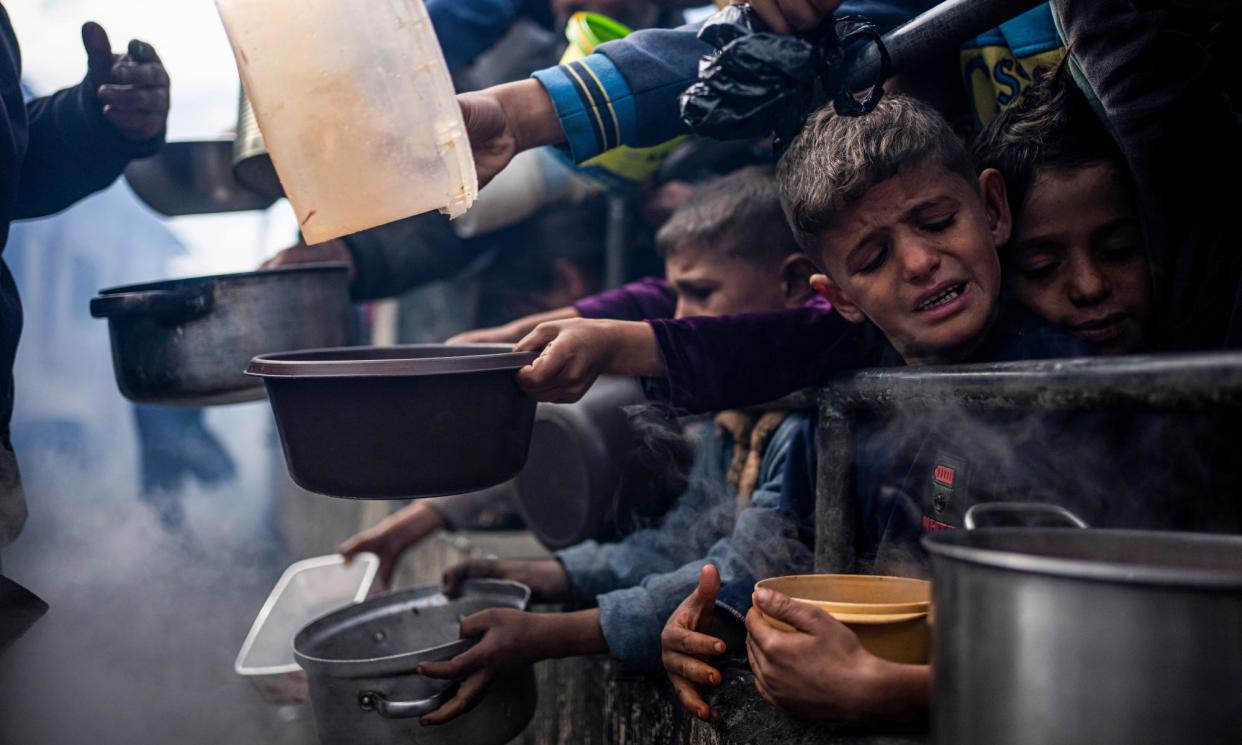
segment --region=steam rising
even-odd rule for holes
[[[5,572],[48,600],[50,612],[0,660],[0,743],[19,745],[58,745],[89,742],[101,745],[315,743],[309,711],[281,710],[262,701],[250,684],[234,674],[231,666],[247,630],[279,574],[290,560],[271,527],[266,447],[248,448],[239,440],[262,434],[235,425],[254,422],[255,412],[243,408],[230,411],[229,444],[242,468],[242,480],[214,490],[191,485],[180,494],[188,514],[181,532],[165,533],[153,511],[138,500],[132,446],[123,440],[115,442],[115,457],[89,468],[70,456],[29,447],[20,452],[32,512],[26,533],[5,554]]]

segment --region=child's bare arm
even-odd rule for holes
[[[422,663],[418,669],[418,673],[428,677],[463,681],[454,697],[434,712],[423,717],[420,722],[426,725],[444,724],[469,709],[485,691],[492,678],[502,670],[546,659],[605,653],[608,649],[600,624],[598,609],[567,613],[533,613],[511,609],[491,609],[463,618],[459,632],[462,638],[481,637],[478,643],[469,650],[448,661]]]
[[[666,373],[664,360],[653,331],[647,323],[596,319],[571,319],[542,324],[515,346],[518,351],[542,350],[538,359],[518,372],[519,385],[539,401],[570,402],[578,400],[601,374],[614,374],[647,377],[663,377]]]
[[[528,335],[542,323],[580,317],[577,308],[571,305],[548,311],[529,315],[499,326],[472,330],[455,335],[447,340],[447,344],[515,343]]]
[[[446,516],[431,503],[424,500],[416,502],[389,516],[376,525],[349,538],[338,547],[338,551],[348,562],[361,552],[373,552],[380,558],[379,577],[382,586],[389,587],[398,560],[403,552],[437,530],[447,526]]]

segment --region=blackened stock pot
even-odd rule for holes
[[[474,708],[443,726],[422,726],[418,719],[438,708],[455,694],[457,683],[423,677],[416,672],[421,662],[449,660],[474,646],[476,639],[459,639],[459,618],[490,608],[525,609],[531,592],[522,584],[500,580],[468,580],[459,599],[447,599],[436,586],[400,591],[370,599],[320,618],[303,628],[294,638],[294,655],[307,676],[312,707],[321,745],[397,745],[441,743],[445,745],[502,745],[520,734],[532,718],[537,698],[532,665],[526,665],[498,674]]]
[[[357,324],[349,295],[347,269],[344,264],[318,264],[251,272],[171,280],[106,289],[90,302],[91,315],[108,319],[115,377],[122,394],[132,401],[155,404],[212,405],[258,400],[264,397],[263,381],[243,374],[250,360],[258,354],[356,343]]]
[[[1231,745],[1242,742],[1242,536],[1088,529],[994,527],[932,533],[922,540],[931,557],[933,580],[934,729],[938,743],[949,745]]]

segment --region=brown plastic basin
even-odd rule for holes
[[[514,353],[509,345],[410,345],[393,347],[364,347],[312,350],[257,356],[245,372],[264,379],[279,431],[289,473],[295,482],[309,491],[337,497],[390,499],[463,493],[496,485],[516,475],[526,461],[536,404],[517,387],[515,372],[536,358],[534,353]]]

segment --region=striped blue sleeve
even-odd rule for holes
[[[544,86],[552,100],[565,135],[570,155],[575,162],[583,162],[603,152],[634,141],[636,126],[634,99],[626,82],[614,64],[603,55],[593,54],[583,60],[571,62],[535,72],[533,76]]]

